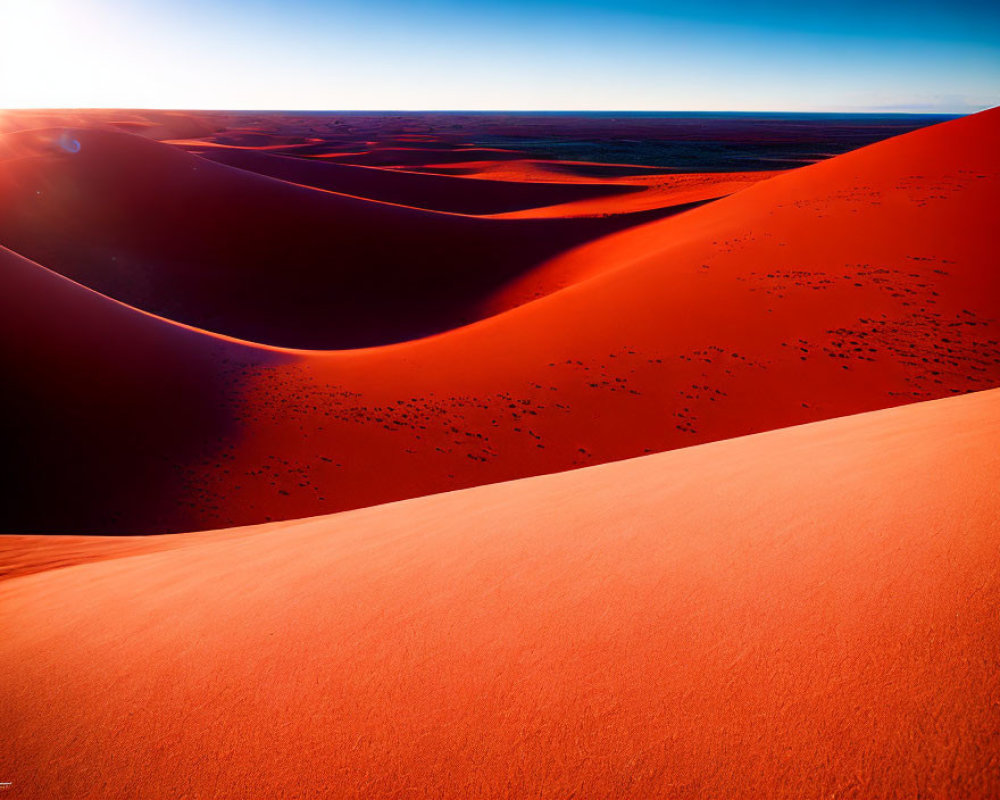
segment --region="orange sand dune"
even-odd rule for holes
[[[475,320],[474,308],[500,284],[570,247],[642,220],[674,213],[678,209],[655,210],[619,218],[497,220],[436,213],[310,189],[217,164],[158,142],[119,132],[81,129],[17,133],[4,138],[4,147],[19,156],[0,159],[0,244],[119,300],[189,324],[266,343],[302,347],[346,347],[380,344],[432,333]]]
[[[190,545],[196,545],[213,538],[215,532],[207,532],[203,535],[190,534],[123,536],[78,535],[34,535],[0,534],[0,580],[92,562],[172,549]]]
[[[250,530],[169,537],[167,549],[41,572],[0,582],[0,761],[17,797],[618,797],[622,798],[995,797],[1000,793],[996,701],[1000,688],[1000,551],[1000,392],[993,391],[836,420],[614,464]]]
[[[4,531],[140,533],[214,527],[299,517],[581,466],[920,400],[1000,385],[1000,290],[992,231],[1000,166],[994,143],[1000,115],[988,112],[901,137],[763,182],[704,208],[584,247],[537,271],[493,302],[509,306],[537,294],[553,293],[470,326],[405,344],[346,352],[283,351],[241,344],[173,326],[121,306],[100,326],[108,301],[63,280],[57,305],[40,285],[58,280],[39,266],[6,254],[17,269],[0,270],[0,323],[8,346],[0,364],[20,392],[6,395],[11,458],[19,463],[17,502],[3,518]],[[51,503],[56,486],[64,503]]]

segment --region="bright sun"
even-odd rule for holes
[[[116,16],[103,0],[0,0],[0,108],[36,108],[99,105],[110,87],[126,88],[132,83],[139,84],[141,79],[134,64],[127,63],[131,48],[121,35],[116,35]]]
[[[76,60],[77,51],[86,47],[85,36],[71,36],[63,17],[67,3],[54,0],[0,0],[0,107],[33,107],[54,105],[60,94],[61,85],[69,65]]]

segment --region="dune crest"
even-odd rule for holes
[[[137,135],[104,129],[62,128],[45,131],[23,131],[3,136],[3,147],[19,157],[0,157],[0,245],[127,304],[213,332],[278,346],[325,349],[371,346],[423,336],[475,321],[480,302],[507,281],[568,248],[639,222],[678,212],[670,200],[614,215],[533,219],[492,219],[405,206],[378,198],[385,174],[373,169],[364,179],[368,189],[346,182],[344,188],[376,199],[306,186],[221,164]],[[453,178],[400,173],[391,178],[409,200]],[[615,188],[598,186],[569,195],[614,193]],[[324,165],[305,162],[292,170],[323,171]],[[566,187],[555,186],[554,202],[566,199]],[[459,181],[457,193],[469,199],[468,182]],[[511,187],[500,183],[493,191],[501,194]]]

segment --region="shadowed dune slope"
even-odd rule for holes
[[[8,253],[15,270],[0,270],[3,341],[0,366],[16,391],[4,394],[17,489],[1,520],[4,531],[143,533],[213,528],[300,517],[599,463],[899,404],[995,387],[1000,383],[1000,289],[992,235],[1000,171],[994,146],[998,115],[990,112],[923,130],[777,178],[681,216],[593,246],[612,247],[603,263],[587,247],[536,273],[537,291],[554,293],[476,324],[423,340],[379,348],[342,352],[277,351],[223,340],[138,313],[63,280],[50,300],[51,272]]]
[[[456,177],[407,172],[277,155],[251,150],[228,148],[209,148],[199,154],[214,161],[294,183],[406,206],[466,214],[495,214],[595,198],[605,198],[642,191],[642,186],[606,184],[492,181],[485,179],[473,181]]]
[[[259,367],[282,358],[263,349],[243,346],[140,313],[0,248],[0,363],[5,389],[0,395],[0,434],[10,468],[4,479],[4,502],[0,530],[98,532],[103,530],[175,530],[185,519],[186,465],[199,462],[237,434],[233,394],[244,360]]]
[[[261,528],[173,537],[173,548],[47,571],[0,582],[1,761],[18,797],[256,796],[319,797],[726,797],[990,797],[1000,792],[996,761],[1000,580],[1000,393],[992,391],[835,420],[598,467]]]
[[[641,212],[663,217],[732,193],[780,173],[774,172],[678,174],[657,174],[590,182],[533,166],[537,162],[499,162],[520,165],[500,173],[501,179],[460,177],[296,158],[251,149],[216,146],[200,150],[192,144],[188,149],[210,160],[305,186],[418,208],[512,220],[630,216],[623,219],[634,225],[642,222]]]
[[[513,160],[525,158],[524,152],[502,148],[472,147],[440,148],[432,146],[381,146],[354,152],[325,152],[328,146],[318,144],[311,154],[319,157],[351,164],[377,166],[396,166],[400,167],[421,166],[429,164],[462,162],[486,159],[497,160]]]
[[[433,333],[474,320],[477,303],[504,282],[572,246],[635,223],[677,211],[656,209],[604,218],[500,220],[476,218],[397,206],[295,185],[212,162],[165,144],[130,134],[103,130],[24,131],[4,137],[0,169],[0,244],[102,293],[157,314],[232,336],[284,346],[334,348],[381,344]]]
[[[411,171],[429,174],[486,178],[493,180],[520,181],[537,181],[571,183],[578,183],[582,181],[623,182],[659,177],[665,174],[675,174],[672,169],[659,168],[631,165],[603,164],[525,158],[513,160],[509,159],[468,161],[446,164],[409,167]],[[575,174],[586,172],[591,167],[603,167],[606,174]],[[711,175],[715,173],[697,173],[701,175]]]

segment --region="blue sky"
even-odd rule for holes
[[[525,0],[366,0],[0,0],[0,107],[96,107],[354,109],[540,109],[898,111],[966,112],[1000,104],[1000,3],[956,2],[754,2],[697,2]]]

